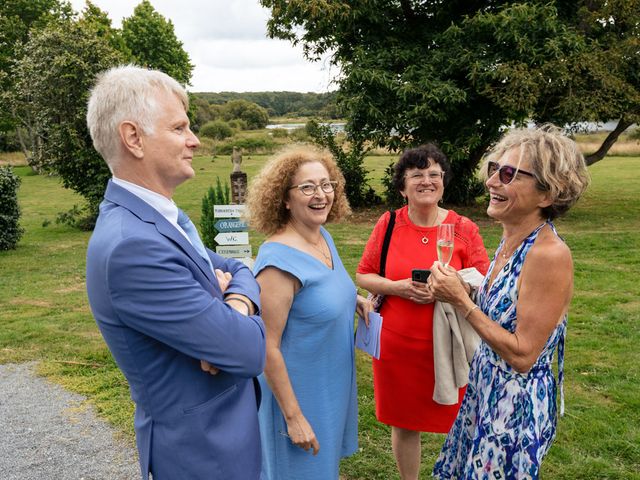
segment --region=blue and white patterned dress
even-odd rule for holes
[[[446,439],[433,471],[433,476],[440,479],[477,479],[481,480],[524,479],[538,479],[541,459],[547,452],[555,436],[557,419],[557,388],[552,366],[554,351],[558,345],[558,366],[562,415],[563,407],[562,383],[563,379],[564,345],[567,319],[566,315],[550,336],[536,362],[528,373],[520,374],[511,367],[484,342],[478,347],[473,359],[466,393],[458,415]],[[548,223],[557,235],[554,226],[549,222],[541,225],[524,240],[495,279],[489,290],[488,283],[495,264],[495,257],[479,290],[477,302],[483,312],[510,332],[515,332],[517,320],[518,279],[526,256],[542,227]]]

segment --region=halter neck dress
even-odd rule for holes
[[[552,369],[553,353],[558,349],[558,378],[561,400],[561,416],[564,408],[562,387],[564,359],[564,343],[567,321],[566,315],[549,337],[539,357],[529,372],[522,374],[514,370],[483,341],[476,352],[472,362],[467,390],[458,415],[446,439],[433,471],[433,476],[440,479],[538,479],[541,460],[547,452],[555,436],[557,420],[557,385]],[[515,332],[517,321],[518,280],[527,254],[542,228],[547,224],[558,235],[551,221],[539,226],[521,243],[490,286],[489,282],[495,263],[495,255],[475,302],[485,314],[510,332]],[[497,251],[504,245],[501,241]]]

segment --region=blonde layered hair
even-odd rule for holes
[[[306,145],[296,145],[282,150],[266,163],[258,175],[251,181],[246,201],[246,214],[251,225],[254,229],[268,236],[272,235],[285,227],[291,215],[285,205],[294,176],[301,165],[312,162],[319,162],[327,169],[330,179],[338,182],[334,192],[334,201],[326,222],[339,221],[351,213],[345,193],[345,180],[330,152]]]
[[[515,129],[508,132],[493,148],[485,158],[481,170],[482,180],[487,181],[487,163],[491,161],[497,162],[507,152],[513,149],[519,149],[518,164],[513,166],[519,167],[524,158],[528,159],[531,165],[529,169],[536,179],[538,190],[549,192],[552,204],[542,209],[542,216],[549,219],[553,219],[567,212],[578,200],[589,184],[590,179],[584,158],[576,143],[565,135],[559,127],[549,124],[530,129]]]

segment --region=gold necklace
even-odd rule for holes
[[[436,225],[439,214],[439,207],[436,206],[436,214],[432,221],[426,226],[432,227]],[[429,239],[426,235],[422,235],[421,242],[423,245],[427,245],[429,241]],[[412,223],[416,224],[416,221]]]
[[[503,248],[501,248],[500,252],[500,256],[504,259],[506,260],[510,258],[513,253],[511,255],[507,255],[504,251],[506,251],[503,244]],[[515,253],[515,250],[514,251]]]
[[[306,237],[301,234],[293,224],[289,223],[292,228],[303,240],[310,245],[324,257],[326,264],[332,264],[331,254],[326,254],[323,249],[318,246],[324,239],[321,234],[320,240],[315,244],[307,239]],[[326,241],[325,244],[326,246]]]

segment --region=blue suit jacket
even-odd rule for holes
[[[264,326],[259,316],[244,316],[224,303],[219,285],[207,264],[184,236],[152,207],[125,189],[109,182],[87,253],[87,290],[92,311],[103,336],[118,365],[128,380],[132,398],[136,405],[135,426],[142,476],[146,480],[150,470],[155,480],[241,479],[259,479],[261,458],[257,413],[259,394],[252,379],[263,371],[265,358]],[[230,272],[234,277],[225,293],[242,293],[259,306],[259,288],[250,270],[241,263],[209,252],[214,267]],[[200,358],[222,369],[214,376],[200,370]]]

